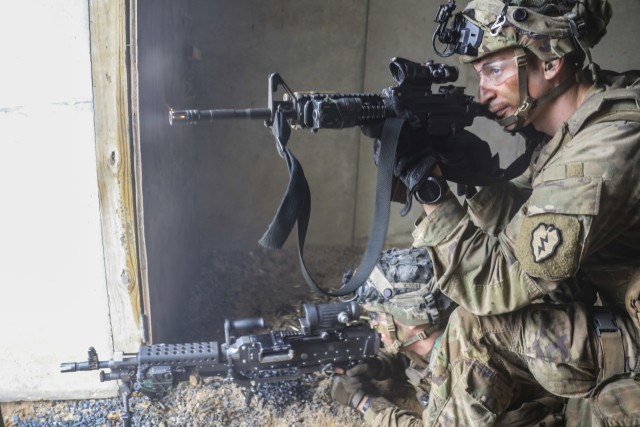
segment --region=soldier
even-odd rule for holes
[[[377,396],[379,388],[375,387],[376,382],[392,378],[407,381],[415,388],[417,402],[425,409],[429,400],[430,381],[428,377],[429,362],[433,347],[437,346],[449,315],[456,306],[448,298],[437,291],[433,292],[432,267],[427,251],[423,248],[406,249],[392,249],[384,252],[379,265],[375,268],[369,279],[358,291],[358,303],[372,315],[371,323],[380,333],[384,348],[376,358],[348,370],[345,375],[335,376],[332,388],[332,397],[343,404],[351,406],[362,412],[366,423],[373,426],[393,426],[400,419],[407,423],[421,423],[421,416],[406,409],[400,408],[383,396]],[[517,403],[501,419],[501,426],[561,425],[564,400],[554,397],[539,387],[533,387],[522,391],[516,399]]]
[[[439,289],[460,306],[452,315],[431,364],[432,386],[425,425],[485,426],[498,424],[520,389],[536,383],[558,396],[583,399],[595,425],[640,425],[640,383],[633,379],[639,371],[640,315],[640,72],[615,73],[598,69],[589,52],[605,33],[612,12],[607,0],[472,0],[454,19],[450,29],[444,19],[435,37],[449,44],[444,54],[460,53],[462,62],[471,64],[479,77],[479,101],[489,107],[505,130],[537,137],[527,139],[528,148],[535,147],[528,171],[513,181],[490,185],[467,197],[462,207],[441,179],[431,179],[442,191],[418,191],[425,212],[414,229],[414,246],[429,248]],[[548,295],[568,283],[584,295],[559,304],[549,303]],[[416,175],[410,161],[407,168],[399,173],[400,178]],[[436,177],[442,174],[440,167],[426,172]],[[589,295],[589,288],[596,293],[597,305]]]

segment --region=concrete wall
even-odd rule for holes
[[[367,29],[368,2],[357,0],[332,0],[320,2],[307,0],[287,0],[272,2],[256,0],[210,2],[196,1],[193,8],[201,7],[203,12],[194,17],[195,43],[202,53],[198,76],[194,83],[197,108],[232,108],[265,107],[267,103],[267,75],[277,71],[293,91],[326,90],[358,92],[362,90]],[[288,176],[285,162],[277,155],[273,137],[260,121],[237,121],[204,124],[199,127],[200,139],[196,142],[200,150],[198,169],[200,184],[200,228],[204,247],[236,249],[254,247],[271,220],[287,185]],[[348,245],[352,242],[355,203],[359,131],[350,129],[342,132],[325,130],[313,136],[307,131],[297,131],[292,134],[289,146],[302,164],[311,187],[312,203],[310,242]]]
[[[169,108],[194,102],[193,90],[188,86],[191,71],[191,63],[185,54],[185,48],[192,43],[194,24],[191,17],[199,14],[198,10],[193,11],[190,2],[160,1],[138,1],[137,26],[140,132],[140,161],[138,173],[144,232],[144,249],[146,253],[147,306],[146,310],[150,317],[150,338],[155,342],[174,342],[180,339],[176,335],[186,302],[187,290],[197,279],[200,272],[200,240],[201,230],[197,227],[199,214],[197,200],[206,191],[198,185],[198,143],[194,127],[170,128],[168,120]]]

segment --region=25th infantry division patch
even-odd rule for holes
[[[542,214],[524,218],[516,245],[516,256],[524,270],[531,276],[549,279],[561,279],[573,275],[578,266],[580,249],[579,237],[580,233],[580,223],[575,217],[558,214]]]
[[[562,232],[552,224],[541,223],[532,231],[531,235],[530,244],[533,256],[534,262],[539,263],[554,255],[559,246],[562,244]]]

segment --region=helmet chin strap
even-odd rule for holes
[[[576,82],[575,75],[569,78],[549,91],[544,95],[537,99],[531,97],[528,93],[527,61],[525,51],[521,48],[517,48],[515,57],[517,64],[519,88],[519,96],[520,104],[515,113],[508,117],[502,119],[496,120],[498,124],[506,128],[515,124],[511,132],[521,129],[530,113],[533,108],[544,104],[557,97],[564,92]]]
[[[393,317],[390,313],[386,313],[386,328],[389,336],[393,341],[392,345],[386,350],[394,355],[403,349],[418,341],[426,339],[434,332],[439,329],[437,325],[432,325],[428,328],[413,336],[405,340],[401,340],[397,333],[397,331]]]

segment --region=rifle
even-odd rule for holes
[[[245,109],[169,110],[169,124],[192,124],[221,119],[262,119],[275,136],[278,152],[287,162],[290,178],[287,190],[272,222],[259,242],[264,248],[281,249],[297,222],[299,257],[303,275],[311,289],[321,294],[340,297],[352,293],[365,282],[377,262],[383,247],[389,220],[389,203],[398,183],[393,176],[398,142],[405,123],[411,128],[420,130],[422,137],[402,148],[405,155],[420,152],[427,145],[442,141],[471,125],[476,116],[492,117],[488,109],[464,93],[464,88],[451,85],[442,85],[435,94],[431,84],[443,84],[457,81],[459,74],[457,67],[428,61],[424,64],[397,57],[392,59],[389,68],[396,85],[384,89],[381,94],[361,93],[293,92],[278,73],[269,74],[267,108]],[[318,286],[307,269],[303,259],[303,249],[310,213],[310,190],[301,166],[287,146],[292,129],[309,129],[313,132],[323,129],[342,129],[360,126],[372,128],[378,124],[381,128],[376,197],[373,221],[368,245],[362,260],[354,275],[336,292],[325,291]],[[488,145],[484,143],[486,150],[475,151],[472,155],[474,165],[481,165],[476,170],[491,171],[492,176],[473,172],[465,163],[454,166],[440,164],[446,178],[459,184],[459,193],[464,192],[462,185],[479,186],[512,178],[501,173],[498,156],[492,156]],[[406,204],[400,215],[408,213],[411,206],[412,194],[405,194]],[[281,101],[275,99],[280,86],[284,91]]]
[[[223,119],[249,119],[264,120],[266,127],[273,128],[279,113],[292,129],[309,129],[314,133],[321,129],[341,129],[369,125],[382,122],[386,119],[401,116],[409,116],[415,126],[426,127],[430,136],[449,136],[472,124],[474,118],[478,116],[490,116],[485,107],[474,101],[472,96],[464,95],[464,88],[450,85],[440,87],[438,93],[432,93],[432,84],[442,84],[457,81],[459,74],[457,67],[428,61],[423,64],[397,57],[390,60],[390,72],[397,84],[383,90],[381,94],[367,93],[293,92],[277,72],[268,76],[268,99],[267,108],[244,109],[205,109],[169,110],[169,124],[192,124]],[[280,102],[275,98],[280,86],[285,91]]]
[[[301,332],[290,330],[273,330],[265,334],[234,337],[231,332],[265,327],[263,318],[242,319],[233,321],[226,319],[224,325],[225,341],[222,345],[215,341],[191,343],[141,345],[139,353],[127,353],[117,352],[109,361],[100,361],[94,347],[89,348],[87,362],[62,362],[60,369],[62,373],[106,369],[110,371],[100,371],[100,382],[120,380],[119,390],[123,403],[123,423],[125,427],[131,427],[131,411],[129,400],[132,392],[139,392],[153,400],[159,399],[169,391],[177,382],[187,380],[190,375],[207,376],[223,376],[245,388],[245,401],[248,406],[258,383],[299,379],[303,374],[319,371],[332,375],[334,367],[349,368],[377,354],[380,347],[379,335],[360,319],[360,307],[355,301],[332,304],[303,304],[304,317],[299,318]]]

